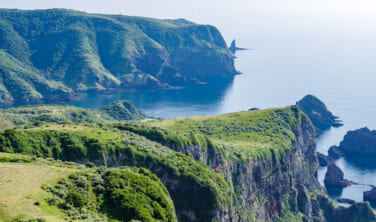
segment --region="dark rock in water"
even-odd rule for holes
[[[363,194],[363,200],[366,201],[370,201],[372,203],[376,203],[376,187],[373,187],[371,190],[367,191],[366,190]]]
[[[316,132],[317,136],[321,134],[322,134],[323,131],[327,130],[331,127],[338,127],[343,125],[341,121],[338,120],[338,117],[335,116],[329,111],[324,103],[316,97],[312,95],[306,95],[304,98],[297,102],[298,107],[310,118],[312,122],[316,129]]]
[[[343,152],[340,150],[334,145],[335,146],[331,146],[328,151],[329,157],[333,158],[334,159],[338,159],[344,156]]]
[[[231,44],[229,48],[230,52],[234,55],[237,50],[248,50],[244,48],[240,48],[236,46],[236,40],[234,39],[231,43]]]
[[[348,131],[344,138],[341,142],[339,146],[331,148],[328,152],[333,158],[337,158],[343,156],[344,156],[346,160],[352,164],[365,169],[376,169],[376,163],[375,161],[376,157],[376,130],[369,130],[367,127],[352,131]]]
[[[344,203],[351,204],[351,205],[356,203],[357,202],[351,199],[345,198],[339,198],[336,200],[340,203]]]
[[[344,156],[353,155],[376,155],[376,130],[369,130],[367,127],[356,130],[347,132],[347,134],[345,135],[343,140],[338,148],[340,150],[346,155]]]
[[[328,166],[324,181],[324,182],[326,186],[341,187],[346,187],[351,185],[351,182],[345,179],[344,178],[344,174],[340,168],[334,163],[330,163]]]
[[[328,156],[321,153],[317,152],[318,161],[320,166],[324,167],[333,162],[334,162],[334,159]]]
[[[248,109],[248,111],[252,111],[259,110],[261,109],[255,107],[253,108]]]

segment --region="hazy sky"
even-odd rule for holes
[[[352,30],[364,26],[364,30],[372,27],[376,20],[376,1],[372,0],[158,0],[92,0],[88,1],[78,0],[0,0],[0,8],[34,9],[57,8],[68,8],[91,12],[118,14],[133,15],[161,18],[185,18],[198,23],[215,25],[220,29],[227,41],[246,31],[266,32],[278,32],[285,30],[289,32],[299,29],[299,30],[307,28],[308,32],[313,26],[317,26],[325,32],[335,29],[340,26],[344,29],[352,26]]]

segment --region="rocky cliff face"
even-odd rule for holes
[[[163,144],[177,151],[184,153],[205,164],[214,171],[222,175],[229,184],[233,193],[232,204],[227,207],[223,205],[217,210],[213,221],[233,222],[240,221],[333,221],[333,218],[346,220],[347,215],[351,212],[351,221],[363,221],[356,218],[368,218],[371,222],[376,218],[370,207],[364,204],[350,208],[338,208],[326,196],[324,189],[320,185],[317,179],[317,173],[318,163],[315,151],[316,147],[315,130],[309,119],[301,115],[297,124],[290,129],[294,136],[291,146],[281,156],[272,150],[272,155],[265,158],[257,158],[239,159],[232,156],[228,157],[223,150],[212,146],[189,145],[179,146],[167,139]],[[208,120],[200,120],[206,124],[208,135],[214,135],[215,131],[211,128]],[[193,118],[188,120],[177,120],[178,128],[184,127],[187,122],[193,122]],[[200,221],[187,218],[180,221]],[[161,125],[166,126],[172,123],[165,122]],[[220,121],[216,119],[215,123],[218,127]],[[224,146],[224,150],[232,150],[229,148]],[[188,129],[194,130],[189,125]],[[358,208],[363,210],[357,212]]]
[[[323,218],[318,208],[318,202],[311,203],[310,197],[309,193],[315,191],[322,192],[316,175],[318,166],[317,158],[315,152],[316,145],[315,134],[315,130],[310,121],[306,118],[301,118],[299,123],[291,129],[295,136],[295,138],[289,150],[285,152],[281,157],[273,153],[271,158],[255,159],[251,157],[245,161],[240,161],[234,158],[228,158],[223,156],[223,151],[216,149],[204,149],[198,146],[188,146],[180,147],[173,144],[164,144],[178,151],[193,157],[195,160],[202,161],[215,171],[221,174],[231,186],[234,194],[233,203],[226,212],[218,212],[217,218],[221,221],[271,221],[280,220],[285,221],[294,218],[301,220],[311,221],[316,220],[321,221]]]
[[[317,160],[315,154],[315,148],[314,129],[308,121],[302,122],[293,129],[296,139],[291,148],[280,159],[274,156],[270,159],[257,160],[251,159],[245,163],[241,163],[231,160],[222,166],[222,172],[227,180],[232,184],[236,195],[233,212],[233,216],[230,221],[270,221],[287,214],[288,211],[298,214],[299,212],[308,218],[319,216],[319,212],[313,209],[309,201],[308,192],[321,188],[316,178],[317,164]]]

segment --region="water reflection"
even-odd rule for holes
[[[82,94],[79,101],[68,102],[65,104],[88,108],[97,108],[117,100],[126,99],[132,101],[136,107],[146,114],[150,116],[162,118],[167,118],[200,115],[205,115],[218,114],[220,111],[221,104],[226,93],[233,83],[234,77],[225,77],[227,78],[205,79],[206,84],[200,85],[193,85],[178,89],[154,90],[147,90],[123,93],[100,94],[96,93],[88,93]]]

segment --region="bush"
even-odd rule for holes
[[[65,199],[65,201],[69,204],[70,204],[76,208],[80,208],[84,206],[88,203],[88,199],[83,195],[79,193],[72,191],[68,193]]]
[[[86,163],[86,166],[90,168],[93,168],[97,166],[93,163],[91,162],[87,162],[89,163]]]

